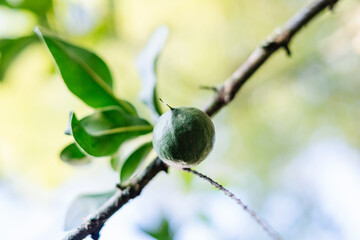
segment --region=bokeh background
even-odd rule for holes
[[[292,57],[288,58],[282,50],[276,53],[250,80],[239,93],[232,103],[214,117],[217,136],[215,147],[208,159],[195,168],[217,180],[230,189],[278,230],[285,239],[300,239],[353,240],[360,239],[359,219],[360,211],[360,2],[355,0],[342,0],[332,13],[328,11],[310,23],[291,43]],[[221,1],[135,0],[73,0],[5,1],[0,2],[0,38],[16,38],[31,35],[36,25],[48,26],[70,41],[94,51],[102,57],[109,66],[114,76],[117,95],[132,102],[144,118],[151,117],[138,97],[141,85],[135,65],[135,59],[155,28],[163,23],[169,27],[170,35],[158,63],[158,91],[160,96],[173,106],[190,106],[203,107],[212,96],[212,92],[199,89],[200,85],[214,86],[222,83],[263,39],[309,1],[285,0],[225,0]],[[46,47],[37,40],[16,50],[17,56],[9,65],[0,82],[0,228],[2,239],[60,239],[64,234],[63,228],[66,211],[73,199],[80,194],[102,192],[112,189],[119,175],[111,170],[108,159],[99,159],[86,166],[74,167],[60,161],[59,152],[72,138],[63,134],[67,123],[69,110],[74,110],[81,116],[91,113],[90,109],[67,90]],[[140,197],[132,201],[112,217],[101,231],[102,239],[158,239],[269,239],[259,226],[238,206],[207,183],[171,168],[169,174],[160,174],[147,186]],[[4,67],[5,59],[0,58],[0,65]]]

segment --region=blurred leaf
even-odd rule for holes
[[[96,132],[92,130],[88,132],[81,123],[76,117],[74,113],[71,120],[71,127],[73,136],[78,145],[88,154],[97,157],[110,155],[116,152],[120,145],[127,140],[142,135],[146,134],[152,131],[153,127],[148,124],[134,124],[132,123],[124,126]]]
[[[72,143],[64,148],[61,152],[60,155],[61,160],[67,163],[74,165],[83,165],[89,163],[90,163],[91,159],[79,149],[75,143]]]
[[[120,157],[118,152],[116,153],[115,154],[111,156],[110,160],[110,164],[112,168],[114,171],[118,171],[120,167]]]
[[[165,218],[163,218],[160,224],[157,228],[153,229],[150,229],[140,228],[141,230],[142,231],[155,239],[160,240],[173,240],[175,235],[174,231],[171,227],[168,220]]]
[[[150,39],[138,57],[137,64],[138,70],[141,78],[142,84],[142,90],[140,94],[141,99],[149,108],[152,111],[153,119],[155,119],[162,114],[161,108],[160,108],[156,90],[156,84],[157,80],[156,73],[156,67],[158,58],[168,36],[168,28],[165,26],[159,26],[152,35]]]
[[[23,37],[14,39],[0,39],[0,81],[2,81],[4,77],[6,71],[8,67],[18,54],[35,40],[36,40],[36,38],[33,34],[32,36]]]
[[[204,223],[210,227],[211,227],[212,222],[210,217],[209,217],[207,213],[203,212],[199,212],[198,215],[199,220]]]
[[[126,158],[120,172],[120,181],[123,182],[128,180],[135,172],[139,166],[148,155],[153,148],[152,143],[153,142],[147,142],[136,149]]]
[[[68,209],[66,214],[64,230],[67,231],[79,227],[83,222],[85,218],[98,209],[115,193],[115,190],[107,192],[98,194],[86,194],[78,196],[77,198],[73,200]]]
[[[40,16],[44,16],[45,15],[47,10],[52,6],[52,0],[30,0],[12,1],[0,0],[0,5],[4,5],[10,8],[22,9],[26,9],[31,11],[35,13]]]
[[[40,38],[42,37],[55,60],[65,83],[70,91],[90,106],[96,108],[111,106],[119,106],[127,112],[133,115],[136,115],[136,110],[131,104],[123,100],[120,100],[115,97],[112,88],[112,78],[109,70],[105,63],[98,56],[91,52],[82,48],[73,45],[44,30],[37,28],[36,31]]]

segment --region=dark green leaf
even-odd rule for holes
[[[128,180],[135,172],[139,166],[148,155],[153,148],[152,143],[153,142],[147,142],[136,149],[126,158],[120,172],[120,181],[123,182]]]
[[[60,155],[61,160],[67,163],[74,165],[83,165],[88,163],[92,160],[88,156],[79,149],[75,143],[72,143],[64,148],[61,152]]]
[[[136,111],[132,105],[126,101],[117,99],[114,95],[112,88],[112,80],[110,72],[105,63],[95,54],[85,49],[70,44],[45,30],[41,30],[37,28],[36,31],[39,36],[43,38],[55,61],[60,71],[64,81],[70,91],[90,106],[96,108],[100,108],[110,106],[119,106],[125,111],[133,115],[136,115]]]
[[[97,157],[110,155],[116,152],[120,145],[127,140],[142,135],[146,134],[152,131],[153,127],[148,124],[143,124],[133,123],[119,127],[114,128],[100,131],[95,131],[95,127],[91,129],[87,130],[76,117],[74,113],[71,119],[71,127],[73,136],[78,145],[88,154]]]
[[[37,14],[38,15],[43,16],[45,15],[47,10],[52,6],[52,0],[28,0],[16,1],[12,1],[0,0],[0,5],[4,5],[10,8],[20,9],[24,9],[29,10]]]
[[[166,41],[168,34],[168,29],[165,25],[157,28],[144,48],[138,57],[137,64],[138,69],[142,82],[142,90],[140,96],[142,100],[149,108],[152,112],[154,120],[155,119],[162,114],[161,109],[159,105],[158,99],[156,91],[156,84],[157,80],[156,73],[156,67],[158,58],[163,47]]]
[[[35,40],[37,38],[33,35],[34,36],[30,36],[13,39],[1,39],[0,42],[0,81],[2,81],[4,77],[6,71],[8,67],[18,54]]]
[[[165,218],[163,218],[160,224],[154,229],[150,229],[140,228],[142,231],[155,239],[160,240],[173,240],[175,235],[175,233],[173,229],[171,227],[168,220]]]
[[[64,230],[67,231],[79,227],[83,222],[85,218],[98,209],[109,199],[114,195],[115,191],[110,191],[105,193],[97,194],[89,194],[81,195],[74,199],[67,211],[65,219],[65,223]]]
[[[97,109],[93,114],[86,117],[81,120],[81,125],[90,133],[95,134],[99,132],[122,127],[128,126],[147,125],[151,124],[147,121],[138,117],[129,114],[122,109],[117,106],[104,107],[106,108]]]

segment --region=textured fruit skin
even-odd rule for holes
[[[174,108],[160,116],[155,126],[153,132],[153,146],[159,157],[166,163],[170,165],[184,168],[185,167],[191,167],[198,164],[207,157],[213,147],[215,136],[215,128],[210,118],[202,111],[196,108],[190,107],[181,107],[179,108]]]

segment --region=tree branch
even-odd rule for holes
[[[269,57],[280,48],[284,48],[289,56],[290,54],[289,43],[295,34],[317,15],[322,11],[327,8],[333,9],[334,6],[339,0],[317,0],[300,10],[281,27],[275,30],[275,32],[268,37],[261,45],[256,48],[242,65],[227,79],[225,83],[218,88],[218,92],[205,109],[206,113],[211,116],[218,112],[221,108],[228,104],[235,96],[240,89],[244,84]]]
[[[266,41],[255,49],[245,62],[226,80],[224,84],[219,87],[217,92],[214,97],[204,110],[210,116],[215,115],[218,111],[229,103],[244,84],[269,57],[280,48],[284,48],[290,56],[289,44],[294,35],[312,19],[326,8],[332,9],[339,0],[317,0],[302,9],[289,20],[274,34],[270,35]],[[100,209],[78,228],[69,232],[63,239],[66,240],[79,240],[84,238],[89,235],[95,236],[97,238],[102,227],[109,218],[124,205],[130,200],[139,196],[143,188],[159,173],[168,169],[167,165],[157,158],[147,167],[141,175],[137,177],[133,183],[123,189],[116,192],[113,197],[106,202]]]
[[[168,168],[166,164],[162,162],[158,157],[145,169],[141,175],[137,177],[133,183],[126,187],[116,192],[94,215],[90,216],[86,222],[76,229],[68,233],[63,239],[66,240],[80,240],[91,234],[95,234],[99,232],[106,221],[117,211],[130,200],[140,195],[142,190],[150,181],[153,178],[160,172],[163,171],[167,172]]]

